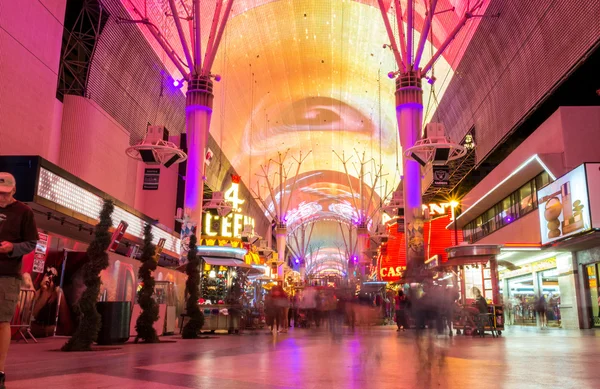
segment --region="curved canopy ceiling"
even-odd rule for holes
[[[285,192],[288,199],[293,188],[288,217],[330,217],[332,213],[351,215],[356,204],[353,199],[360,196],[360,159],[365,163],[364,184],[371,187],[380,166],[382,176],[375,188],[375,195],[363,188],[363,196],[376,205],[399,184],[401,168],[400,148],[395,114],[394,81],[388,78],[388,72],[397,70],[392,51],[383,47],[389,42],[376,0],[236,0],[211,72],[222,75],[221,83],[216,83],[211,133],[248,188],[261,189],[261,195],[272,208],[272,199],[267,195],[265,181],[258,176],[271,158],[277,160],[278,154],[288,152],[284,167],[291,168]],[[477,18],[470,20],[435,65],[435,97],[428,83],[424,83],[424,121],[429,121],[435,110],[435,100],[441,98],[478,23]],[[439,0],[422,63],[426,62],[453,29],[470,2],[466,0]],[[122,0],[134,19],[133,5],[158,26],[174,48],[184,58],[167,0]],[[204,48],[207,42],[216,1],[201,0]],[[145,27],[141,25],[141,29],[175,79],[181,76]],[[415,5],[415,41],[418,41],[426,11],[425,0],[416,0]],[[303,157],[310,153],[299,168],[301,180],[292,188],[292,181],[301,151]],[[176,0],[181,15],[191,8],[192,0]],[[385,0],[392,26],[397,27],[391,0]],[[335,247],[337,238],[331,233],[329,247]],[[406,12],[406,0],[401,0],[402,9]],[[270,176],[272,181],[275,166],[271,165]],[[348,160],[345,168],[341,159]]]

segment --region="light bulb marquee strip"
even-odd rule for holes
[[[98,220],[104,199],[102,197],[89,191],[66,179],[44,168],[40,168],[37,192],[37,196],[57,204],[94,220]],[[116,228],[122,220],[128,223],[127,233],[143,240],[143,232],[146,221],[116,205],[112,216],[113,226]],[[180,253],[180,239],[155,226],[152,226],[153,242],[156,245],[162,237],[166,240],[165,248],[178,254]]]

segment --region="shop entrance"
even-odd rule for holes
[[[600,327],[600,301],[599,294],[598,277],[600,268],[600,264],[596,263],[597,264],[586,265],[587,275],[587,283],[588,281],[587,289],[590,297],[591,307],[590,306],[593,327]]]
[[[547,321],[549,327],[561,327],[560,302],[560,290],[558,282],[558,270],[555,268],[538,273],[539,280],[540,294],[544,296],[547,304],[547,309],[546,313]]]
[[[532,275],[527,275],[523,277],[513,278],[508,280],[508,312],[508,318],[509,324],[516,325],[536,325],[536,320],[534,306],[535,298]]]
[[[514,278],[508,279],[508,291],[507,295],[508,299],[505,312],[507,316],[507,323],[514,325],[518,325],[535,326],[537,322],[536,317],[536,309],[540,296],[544,296],[546,303],[546,312],[547,322],[549,327],[561,327],[560,304],[560,290],[558,282],[558,270],[555,268]],[[534,280],[534,274],[536,274],[537,280]]]

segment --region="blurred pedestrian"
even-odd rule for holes
[[[307,326],[310,326],[315,319],[316,302],[317,294],[317,289],[311,286],[307,286],[303,291],[301,300],[299,304],[301,309],[305,312],[307,322]]]
[[[400,289],[395,297],[395,307],[396,317],[397,331],[404,331],[408,327],[407,320],[407,311],[409,303],[408,297],[404,293],[402,289]]]
[[[540,324],[542,329],[547,328],[547,313],[548,305],[544,295],[542,294],[535,304],[535,309],[539,317]]]
[[[276,319],[277,308],[275,305],[275,301],[273,297],[274,291],[275,290],[271,289],[265,298],[265,303],[264,301],[265,309],[265,316],[266,326],[270,327],[270,331],[273,332],[276,324]]]
[[[289,301],[288,296],[281,285],[278,285],[273,288],[274,292],[273,294],[274,304],[276,308],[275,319],[276,323],[276,327],[278,332],[287,333],[288,330],[287,325],[287,312],[289,309]]]

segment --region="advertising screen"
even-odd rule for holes
[[[600,163],[586,163],[585,166],[590,207],[591,220],[592,228],[596,229],[600,229]]]
[[[582,165],[551,183],[537,192],[542,244],[553,242],[591,229],[590,210],[587,187],[585,167],[586,166]]]

